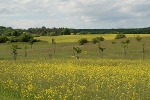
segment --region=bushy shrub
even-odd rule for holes
[[[130,43],[130,40],[124,40],[126,41],[121,41],[122,44],[126,44]]]
[[[141,41],[142,39],[143,38],[138,35],[136,37],[137,42],[138,41]]]
[[[130,43],[130,40],[129,39],[124,42],[129,43]]]
[[[29,34],[25,33],[21,34],[19,37],[19,41],[22,42],[27,42],[32,38],[34,37]]]
[[[82,52],[81,48],[77,47],[73,47],[73,50],[77,52],[75,53],[81,53]]]
[[[95,43],[99,43],[98,42],[97,38],[93,38],[92,41],[92,43],[97,44]]]
[[[99,41],[103,41],[106,40],[102,37],[97,37],[97,40]]]
[[[88,42],[87,38],[82,38],[78,41],[80,45],[82,45],[86,43],[88,43]]]
[[[114,41],[110,42],[113,44],[116,44],[116,42]]]
[[[104,41],[104,38],[102,37],[97,37],[92,39],[92,43],[96,44],[97,43],[100,41]]]
[[[126,34],[120,33],[118,33],[115,38],[115,39],[119,39],[127,37],[124,35]]]
[[[6,36],[0,36],[0,43],[5,43],[8,39]]]
[[[9,40],[11,42],[18,42],[20,40],[16,37],[10,37]]]

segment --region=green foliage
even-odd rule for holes
[[[136,37],[137,42],[138,41],[141,41],[142,39],[143,38],[138,35]]]
[[[52,42],[52,44],[54,55],[55,53],[56,42],[54,38],[52,38],[51,40]]]
[[[15,36],[11,36],[9,39],[10,42],[18,42],[20,40]]]
[[[51,32],[47,35],[52,36],[57,36],[59,35],[55,33],[57,32]]]
[[[115,39],[119,39],[127,37],[124,35],[126,34],[120,33],[118,33],[115,38]]]
[[[25,44],[24,46],[24,50],[26,51],[27,50],[27,46]]]
[[[12,35],[11,32],[5,32],[4,34],[7,36],[11,36]]]
[[[97,44],[95,43],[99,43],[98,42],[97,38],[93,38],[92,41],[92,43]]]
[[[70,35],[71,34],[70,29],[66,28],[65,27],[62,31],[62,35]]]
[[[0,36],[0,43],[5,43],[8,39],[6,36]]]
[[[102,52],[106,49],[105,48],[100,46],[98,47],[101,52]]]
[[[27,42],[32,38],[33,40],[33,36],[30,34],[24,33],[19,36],[19,41],[22,42]]]
[[[101,54],[101,58],[103,58],[103,51],[106,49],[104,47],[98,46],[99,50],[99,51]]]
[[[127,44],[131,42],[130,41],[129,39],[125,41]]]
[[[126,57],[126,48],[128,47],[128,43],[130,42],[126,41],[122,41],[121,44],[122,42],[121,46],[123,47],[123,53]]]
[[[13,58],[15,61],[18,53],[17,52],[17,50],[18,46],[16,45],[11,45],[11,50],[13,54]]]
[[[84,45],[85,43],[89,43],[88,42],[87,38],[82,38],[78,41],[79,45]]]
[[[103,41],[106,40],[102,37],[97,37],[96,39],[99,41]]]
[[[81,48],[77,47],[73,47],[73,50],[77,52],[75,53],[81,53],[82,52]]]
[[[126,44],[130,43],[130,40],[128,39],[129,40],[121,41],[122,44]]]
[[[116,42],[114,41],[110,42],[113,44],[116,44]]]
[[[13,30],[12,36],[19,36],[21,34],[19,32],[15,30],[14,32]]]
[[[52,46],[56,45],[55,39],[53,37],[52,40]]]
[[[97,43],[101,41],[104,41],[104,38],[102,37],[97,37],[92,39],[92,43],[96,44]]]
[[[29,41],[28,41],[31,46],[31,48],[32,50],[32,46],[34,42],[34,39],[32,38],[30,38]]]

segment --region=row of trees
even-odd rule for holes
[[[4,35],[0,36],[0,43],[4,43],[8,41],[11,42],[38,42],[41,40],[34,39],[34,38],[31,34],[25,33],[23,33],[18,36],[6,36]]]
[[[92,43],[94,44],[98,43],[98,47],[101,59],[102,57],[103,59],[103,53],[106,48],[101,46],[100,43],[100,42],[106,40],[102,37],[97,37],[92,39]],[[73,55],[78,59],[79,59],[79,55],[78,54],[82,52],[82,49],[78,47],[74,47],[72,48],[73,50]],[[126,48],[128,47],[128,43],[130,43],[130,40],[126,40],[121,42],[121,46],[123,47],[123,53],[126,57]],[[17,52],[18,46],[17,45],[11,45],[11,49],[13,54],[13,58],[15,61],[17,56]],[[88,43],[88,40],[86,38],[83,38],[78,41],[79,45],[85,45],[83,44]],[[52,38],[51,41],[53,50],[53,54],[55,54],[55,52],[56,42],[54,38]],[[127,37],[123,34],[117,34],[115,38],[116,39],[124,38]],[[145,55],[145,44],[143,44],[142,49],[143,59],[146,57],[144,57]],[[137,34],[136,39],[137,41],[141,41],[143,39],[138,35]],[[25,57],[27,57],[27,47],[25,44],[24,49],[25,53]],[[116,42],[114,41],[110,42],[113,44],[116,44]],[[49,54],[49,58],[52,58],[52,54]],[[32,45],[34,43],[32,42],[28,42]],[[118,38],[119,37],[121,38]],[[32,47],[31,48],[32,50]]]
[[[97,37],[92,39],[92,43],[94,44],[98,43],[98,47],[101,57],[102,59],[103,57],[103,52],[106,48],[101,46],[100,43],[100,42],[106,40],[102,37]],[[121,42],[121,46],[123,47],[123,51],[122,51],[125,56],[126,56],[126,47],[127,49],[129,42],[130,44],[130,40],[128,39],[126,40]],[[83,38],[78,41],[79,45],[85,45],[83,44],[88,43],[88,40],[86,38]],[[126,38],[125,34],[120,33],[122,34],[117,34],[115,38],[116,39]],[[82,52],[82,50],[78,47],[73,47],[73,49],[77,54]],[[145,44],[143,44],[142,49],[143,59],[145,59]],[[142,36],[141,38],[138,34],[136,37],[136,39],[138,42],[142,40]],[[116,42],[114,41],[110,42],[113,44],[116,44]]]
[[[105,33],[110,34],[116,34],[117,32],[125,34],[150,34],[150,27],[146,28],[139,28],[123,29],[124,28],[120,29],[82,29],[66,28],[54,28],[56,27],[52,28],[47,28],[43,26],[41,28],[37,28],[21,29],[13,29],[12,27],[8,27],[0,26],[0,35],[3,35],[1,34],[8,36],[18,36],[24,32],[26,32],[31,34],[35,34],[37,36],[54,36],[63,35],[78,34],[107,34]]]
[[[75,29],[63,28],[54,28],[56,27],[52,28],[48,28],[44,27],[44,26],[40,28],[36,28],[22,29],[14,29],[10,27],[8,27],[0,26],[0,35],[11,36],[18,36],[23,33],[26,32],[26,33],[35,34],[35,36],[50,36],[65,35],[70,35],[71,33],[75,33]]]
[[[89,33],[90,34],[116,34],[117,32],[125,34],[150,34],[150,27],[146,27],[148,28],[129,28],[131,29],[127,28],[115,29],[76,29],[78,33],[85,34]]]

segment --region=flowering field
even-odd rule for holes
[[[150,100],[150,60],[123,60],[101,59],[97,60],[87,59],[53,59],[49,60],[39,59],[29,59],[27,60],[16,60],[18,61],[2,60],[0,62],[0,99],[9,100],[20,100]]]

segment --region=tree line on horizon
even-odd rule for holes
[[[54,28],[56,27],[51,28],[47,28],[44,26],[43,26],[40,28],[36,28],[20,29],[14,29],[11,27],[0,26],[0,37],[1,35],[10,36],[19,35],[26,32],[27,33],[31,34],[35,34],[37,36],[54,36],[63,35],[78,34],[114,34],[118,33],[129,34],[150,34],[150,27],[144,28],[128,28],[112,29],[83,29],[67,28]]]

